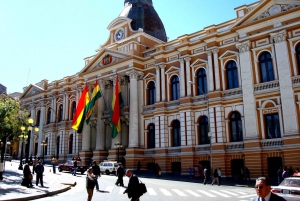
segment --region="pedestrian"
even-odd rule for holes
[[[57,159],[54,155],[52,159],[52,166],[54,175],[56,172],[56,167]]]
[[[292,167],[291,165],[288,169],[289,175],[292,176],[293,176],[294,172]]]
[[[39,160],[37,165],[36,166],[35,170],[36,172],[36,185],[37,187],[40,181],[41,186],[44,187],[43,184],[43,177],[44,167],[41,160]]]
[[[100,176],[100,169],[95,160],[94,162],[93,160],[92,165],[93,166],[91,166],[93,170],[93,174],[95,175],[94,183],[95,181],[96,190],[99,191],[99,188],[98,179]]]
[[[199,175],[199,176],[201,179],[204,178],[203,174],[203,170],[204,170],[203,166],[199,163],[198,167]]]
[[[131,199],[131,201],[139,201],[139,197],[142,195],[140,195],[138,190],[136,189],[139,189],[139,180],[137,176],[133,174],[131,170],[129,168],[126,172],[126,175],[129,179],[128,187],[127,188],[123,193],[123,194],[127,193],[129,199],[130,197]]]
[[[23,180],[22,185],[28,187],[28,188],[33,186],[32,183],[32,177],[33,179],[30,168],[28,163],[27,162],[24,166],[23,173],[23,178],[24,176]]]
[[[238,182],[243,183],[244,177],[244,168],[242,167],[241,166],[238,178]]]
[[[190,176],[190,178],[193,178],[193,171],[191,167],[190,167],[188,171],[188,172]]]
[[[118,178],[115,184],[116,185],[118,186],[120,183],[120,186],[124,187],[123,178],[125,171],[124,173],[124,169],[122,163],[119,163],[119,166],[116,172],[116,175]]]
[[[290,177],[289,171],[288,171],[286,166],[285,165],[282,175],[282,179],[284,179],[288,177]]]
[[[14,150],[13,155],[13,159],[16,159],[16,152]]]
[[[95,185],[95,180],[94,182],[95,176],[93,173],[93,168],[91,167],[89,167],[88,171],[87,169],[86,183],[86,187],[88,195],[87,201],[91,201],[93,196],[93,192]]]
[[[219,187],[218,171],[217,169],[214,169],[213,176],[213,180],[211,184],[212,186],[216,181]]]
[[[203,172],[204,180],[203,184],[206,185],[207,183],[208,172],[206,167],[205,165]]]
[[[138,161],[137,166],[137,174],[140,174],[141,165],[140,161]]]
[[[271,192],[271,181],[269,178],[263,177],[259,177],[256,181],[255,188],[257,196],[249,200],[252,201],[286,201],[285,199]]]
[[[221,185],[221,179],[222,173],[221,172],[221,168],[219,168],[218,171],[218,175],[219,185]]]
[[[155,173],[156,171],[156,175],[158,178],[161,174],[161,169],[159,165],[158,164],[157,162],[156,165],[156,167],[155,165],[156,169]]]
[[[36,155],[33,160],[33,170],[32,172],[34,175],[36,166],[38,163],[38,161]]]
[[[194,177],[197,178],[199,177],[199,170],[197,166],[194,166]]]
[[[29,161],[29,165],[33,165],[32,153],[31,155],[30,153]]]
[[[246,180],[250,181],[250,172],[248,168],[246,166],[245,168],[245,172],[244,170],[245,174],[245,180],[248,181]]]
[[[77,170],[78,168],[77,161],[76,159],[73,163],[73,169],[74,167],[72,174],[72,175],[76,176]]]

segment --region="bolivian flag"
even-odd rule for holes
[[[112,131],[112,138],[114,138],[116,137],[118,132],[120,132],[121,128],[120,117],[120,104],[124,103],[123,102],[121,94],[121,90],[119,81],[118,76],[116,78],[115,87],[113,95],[113,98],[111,108],[111,112],[110,117],[111,115]]]
[[[89,96],[87,84],[86,84],[83,91],[78,103],[76,110],[75,115],[72,121],[72,128],[75,130],[77,130],[77,133],[81,133],[82,131],[84,120],[85,122],[86,107],[88,104],[90,100],[89,101]]]
[[[101,96],[100,88],[98,84],[98,81],[96,80],[92,95],[91,100],[87,106],[86,121],[87,125],[88,124],[90,119],[93,112],[93,110],[96,100],[100,98]]]

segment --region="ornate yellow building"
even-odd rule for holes
[[[108,26],[110,33],[107,42],[100,46],[95,54],[85,59],[86,65],[79,73],[50,83],[46,80],[25,87],[21,98],[23,105],[31,111],[31,115],[41,127],[39,133],[33,133],[30,139],[30,152],[34,155],[42,155],[41,141],[46,141],[45,154],[49,161],[52,155],[57,155],[60,161],[66,160],[78,155],[86,162],[92,158],[97,161],[106,160],[116,160],[118,152],[114,145],[118,142],[124,145],[120,150],[120,158],[128,168],[135,168],[139,160],[143,168],[152,168],[154,163],[159,163],[163,173],[176,172],[186,173],[189,167],[199,164],[215,168],[221,168],[224,176],[230,177],[236,175],[242,167],[248,167],[252,177],[265,176],[276,176],[277,169],[282,166],[300,167],[299,103],[300,95],[300,0],[262,0],[249,5],[244,5],[235,9],[237,17],[221,24],[209,26],[197,32],[181,36],[174,40],[167,42],[163,25],[153,7],[152,0],[125,0],[124,8],[119,17],[113,20]],[[97,79],[103,96],[98,100],[90,125],[85,125],[82,133],[77,133],[70,128],[73,116],[85,82],[89,85],[90,93]],[[123,102],[121,109],[121,131],[114,140],[110,137],[111,130],[109,115],[114,83],[116,75],[120,77]]]

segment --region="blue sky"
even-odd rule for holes
[[[84,66],[84,58],[94,54],[96,49],[108,39],[109,35],[107,27],[111,21],[118,17],[124,5],[124,0],[0,0],[0,83],[7,87],[7,93],[19,92],[23,92],[23,87],[40,81],[46,78],[50,82],[61,79],[66,76],[73,75],[80,71]],[[184,34],[190,34],[213,24],[218,24],[237,17],[234,8],[242,5],[257,2],[253,0],[161,0],[153,0],[154,7],[158,13],[164,24],[169,39],[172,40]]]

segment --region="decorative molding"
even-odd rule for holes
[[[258,91],[265,90],[267,89],[278,88],[280,85],[278,80],[276,80],[274,81],[267,82],[256,84],[254,86],[254,91]]]
[[[281,42],[286,41],[286,37],[287,35],[285,30],[281,31],[277,33],[273,34],[272,32],[270,35],[272,39],[272,41],[273,39],[275,43],[277,43]]]
[[[138,79],[136,80],[142,79],[143,75],[144,75],[144,73],[136,71],[137,70],[132,70],[128,72],[125,73],[131,78],[129,79]]]
[[[236,46],[239,51],[239,53],[241,53],[248,52],[250,49],[250,43],[251,42],[247,41],[243,43],[236,44]]]

